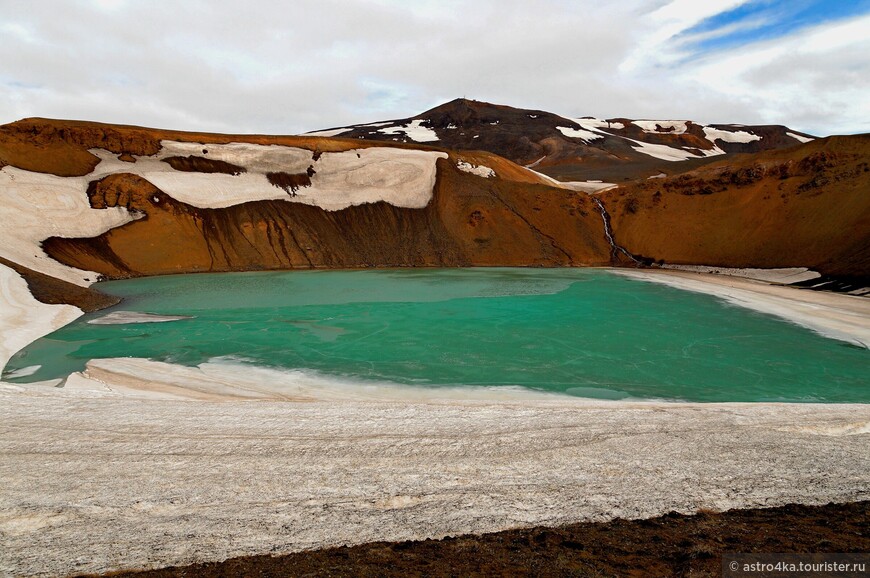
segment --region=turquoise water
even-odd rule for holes
[[[81,369],[90,358],[141,357],[193,366],[217,357],[274,368],[303,369],[342,379],[386,381],[419,386],[518,386],[585,397],[612,399],[634,398],[703,401],[749,401],[870,402],[870,351],[827,338],[779,319],[726,304],[713,297],[625,278],[600,269],[418,269],[412,270],[320,271],[181,275],[101,283],[100,290],[125,298],[121,306],[86,316],[31,345],[11,359],[6,371],[41,365],[34,374],[10,381],[35,381],[65,376]],[[172,322],[104,325],[86,323],[114,310],[193,317]]]

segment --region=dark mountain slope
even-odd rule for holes
[[[456,99],[411,118],[357,125],[322,132],[331,136],[369,140],[400,142],[421,142],[458,150],[483,150],[497,154],[522,165],[532,165],[537,170],[561,180],[602,180],[616,183],[661,173],[674,174],[687,171],[729,154],[757,152],[794,146],[811,137],[782,126],[702,125],[688,121],[639,121],[623,118],[600,120],[592,118],[570,118],[539,110],[528,110],[464,99]]]

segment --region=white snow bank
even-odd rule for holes
[[[314,162],[311,151],[288,146],[235,143],[223,145],[162,141],[163,148],[157,156],[139,157],[133,165],[125,164],[125,171],[139,174],[177,200],[202,208],[221,208],[256,200],[280,200],[314,205],[327,210],[341,210],[350,206],[381,201],[405,208],[421,208],[427,205],[432,196],[436,175],[436,160],[447,157],[447,153],[385,147],[374,147],[338,152],[325,152]],[[169,156],[195,154],[245,167],[247,172],[237,175],[176,171],[160,159]],[[305,173],[309,166],[315,170],[310,187],[300,187],[292,197],[283,189],[273,186],[266,178],[266,172]],[[204,147],[208,150],[207,156],[200,153]]]
[[[870,313],[870,301],[862,297],[802,290],[798,288],[769,285],[760,281],[715,275],[706,275],[680,271],[656,270],[614,270],[617,274],[645,281],[659,283],[690,291],[712,294],[738,306],[782,318],[793,323],[806,327],[824,336],[848,342],[865,347],[870,347],[870,326],[866,323]]]
[[[588,130],[603,129],[615,129],[620,130],[626,128],[621,122],[612,122],[602,119],[598,119],[593,117],[575,118],[563,117],[575,123]]]
[[[626,139],[637,145],[633,147],[636,151],[660,159],[670,161],[681,161],[694,158],[699,158],[698,155],[692,153],[686,150],[680,149],[658,144],[653,144],[626,138]]]
[[[566,182],[555,179],[545,174],[532,169],[527,166],[524,168],[535,175],[545,184],[559,188],[589,193],[599,192],[618,186],[612,183],[588,181],[574,181]]]
[[[88,321],[87,324],[104,325],[126,324],[141,323],[153,323],[168,322],[180,320],[191,319],[191,316],[183,316],[161,315],[141,312],[129,311],[115,311]]]
[[[438,141],[439,139],[435,131],[430,128],[422,126],[424,119],[415,119],[410,124],[394,127],[382,128],[377,131],[386,134],[403,134],[416,142],[429,142]]]
[[[12,355],[33,341],[69,323],[84,313],[72,305],[53,305],[41,303],[32,296],[25,280],[14,270],[0,263],[0,371],[4,367]]]
[[[244,167],[250,173],[281,172],[296,173],[305,172],[308,166],[314,164],[312,152],[306,149],[281,145],[262,145],[236,142],[227,144],[195,143],[163,140],[158,155],[137,157],[137,162],[132,165],[128,164],[122,165],[114,162],[97,151],[92,151],[106,161],[95,168],[95,174],[111,171],[126,167],[127,172],[134,172],[144,177],[146,173],[167,172],[206,177],[214,173],[180,172],[160,160],[175,156],[197,156],[213,160],[218,160]]]
[[[804,267],[782,268],[733,268],[704,265],[690,265],[666,264],[661,268],[740,277],[776,283],[790,284],[817,278],[822,276],[817,272]]]
[[[704,126],[703,130],[707,139],[711,142],[715,143],[716,140],[720,140],[724,142],[735,143],[746,143],[761,140],[762,137],[745,131],[730,131]]]
[[[358,380],[327,375],[311,370],[276,369],[240,362],[231,357],[212,359],[195,367],[190,367],[139,358],[114,358],[89,360],[85,372],[73,374],[73,383],[79,388],[89,381],[94,390],[99,391],[101,384],[111,384],[112,392],[125,396],[165,399],[178,398],[216,401],[220,400],[341,401],[388,400],[392,401],[475,400],[503,401],[518,400],[553,400],[566,399],[563,394],[532,391],[521,387],[507,386],[485,387],[427,387],[410,386],[384,381]]]
[[[485,178],[495,177],[496,175],[495,171],[491,168],[483,165],[476,165],[463,161],[459,161],[457,164],[457,168],[462,171],[476,175]]]
[[[341,128],[324,130],[305,133],[304,136],[332,137],[351,131],[354,128],[350,127],[345,127]]]
[[[532,168],[538,165],[545,159],[547,155],[544,155],[535,161],[529,164],[525,165],[523,165],[527,168]]]
[[[564,135],[570,138],[578,138],[586,141],[590,141],[603,138],[603,135],[598,133],[583,129],[575,129],[567,127],[557,126],[556,129],[560,131]]]
[[[686,121],[663,120],[636,120],[631,123],[641,128],[644,132],[654,134],[684,134],[687,129],[687,125]],[[664,129],[659,131],[659,128]]]
[[[589,193],[591,194],[605,191],[617,187],[617,184],[599,181],[571,181],[569,182],[561,182],[565,189],[566,188],[577,191]]]
[[[565,183],[551,177],[543,173],[534,170],[528,167],[523,167],[527,170],[534,175],[539,178],[539,180],[545,184],[562,188],[566,188]]]
[[[786,135],[793,138],[801,143],[807,143],[812,141],[816,139],[808,137],[807,137],[796,134],[791,132],[787,132]]]
[[[436,160],[447,157],[447,153],[382,147],[323,153],[316,162],[310,150],[286,146],[243,143],[211,144],[163,141],[161,152],[152,156],[139,156],[134,164],[119,161],[113,153],[99,149],[90,150],[101,160],[93,172],[81,177],[62,177],[26,171],[8,166],[0,170],[0,222],[7,226],[0,227],[0,255],[36,271],[83,286],[96,282],[97,273],[67,267],[47,256],[41,248],[42,241],[51,236],[74,238],[93,237],[138,218],[125,208],[92,209],[86,193],[88,183],[114,173],[131,173],[143,177],[177,200],[202,208],[221,208],[256,200],[281,200],[318,206],[326,210],[339,210],[354,205],[383,201],[405,208],[423,208],[432,197],[436,176]],[[223,161],[244,167],[247,171],[238,175],[176,171],[161,158],[190,155]],[[305,173],[310,166],[315,170],[310,187],[299,188],[294,197],[268,182],[266,172]]]
[[[89,181],[94,179],[93,174],[82,177],[63,177],[27,171],[8,166],[0,170],[0,226],[0,256],[39,272],[82,286],[87,286],[97,280],[97,273],[67,267],[50,258],[41,248],[41,242],[50,236],[67,237],[92,237],[134,220],[134,216],[125,208],[94,209],[90,207],[86,192]],[[119,161],[110,153],[105,153],[128,172],[134,165]]]

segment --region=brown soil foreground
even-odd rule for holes
[[[615,520],[604,523],[584,523],[555,528],[544,527],[412,542],[377,542],[351,547],[340,547],[273,557],[268,555],[235,558],[222,562],[138,572],[112,573],[113,577],[161,578],[182,577],[383,576],[566,576],[589,577],[618,576],[721,576],[721,555],[730,552],[791,552],[806,553],[870,551],[870,501],[820,506],[791,505],[766,509],[731,510],[723,513],[704,512],[690,516],[674,513],[647,520]]]

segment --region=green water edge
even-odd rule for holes
[[[825,337],[781,319],[734,306],[712,296],[632,279],[602,269],[473,268],[336,271],[296,271],[176,275],[99,283],[100,291],[123,298],[121,305],[85,316],[28,346],[9,361],[3,379],[14,382],[31,382],[65,377],[95,358],[138,357],[192,366],[213,360],[285,370],[303,370],[345,382],[388,382],[419,387],[512,386],[598,399],[648,399],[706,402],[766,401],[870,403],[870,352],[862,347]],[[95,325],[86,323],[117,310],[192,317],[172,322]],[[32,374],[13,378],[14,372],[40,365]]]

